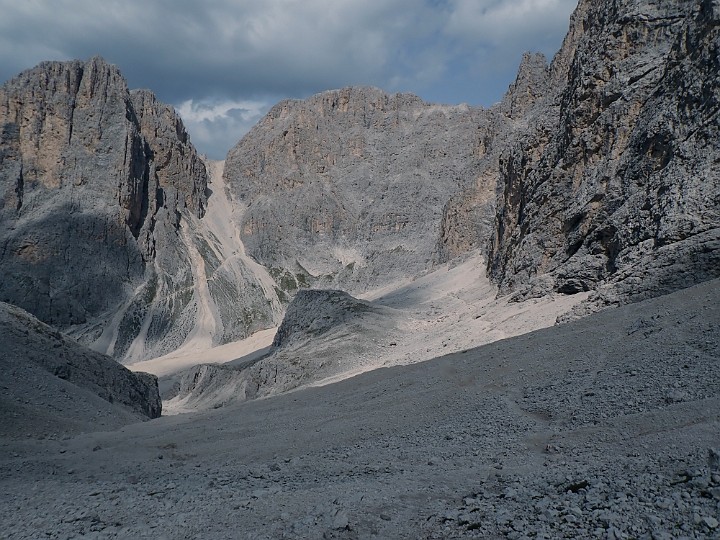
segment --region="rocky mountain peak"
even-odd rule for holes
[[[0,141],[0,242],[5,247],[0,255],[0,266],[8,277],[0,285],[0,299],[27,309],[42,320],[62,328],[82,324],[117,306],[145,275],[146,265],[152,262],[159,249],[157,240],[177,227],[179,214],[187,209],[197,215],[202,215],[206,199],[207,174],[173,109],[159,103],[149,92],[131,93],[118,69],[97,56],[87,61],[46,62],[15,77],[0,88],[0,123],[3,135]]]
[[[505,151],[500,161],[501,185],[495,236],[491,246],[489,270],[504,291],[526,291],[520,294],[539,294],[552,290],[569,294],[601,287],[594,301],[609,303],[659,294],[718,275],[717,214],[712,208],[720,192],[713,140],[718,124],[712,121],[717,84],[718,27],[713,21],[713,3],[665,1],[581,2],[571,22],[570,33],[550,68],[556,89],[534,107],[545,117]]]
[[[97,110],[109,114],[120,111],[110,111],[113,102],[121,103],[127,96],[126,82],[115,68],[97,57],[85,62],[46,62],[19,75],[4,85],[0,97],[0,112],[4,133],[3,146],[13,154],[22,154],[22,177],[27,183],[40,182],[47,189],[58,189],[68,180],[63,173],[66,158],[62,155],[64,147],[77,144],[87,152],[94,152],[103,133],[99,117],[88,116],[88,110]],[[83,130],[74,129],[79,122],[85,124]]]
[[[229,152],[224,175],[235,198],[247,206],[241,225],[243,243],[255,259],[280,274],[288,272],[307,283],[343,286],[352,291],[362,290],[382,280],[393,279],[429,268],[435,256],[444,206],[451,196],[474,182],[484,153],[483,142],[487,124],[480,109],[429,104],[410,94],[388,94],[376,88],[360,87],[324,92],[303,101],[285,101],[277,105]]]
[[[0,246],[0,266],[9,277],[0,284],[1,297],[121,358],[165,354],[193,339],[217,345],[277,323],[298,289],[337,288],[355,294],[422,274],[471,250],[487,250],[489,274],[501,290],[519,299],[554,292],[566,294],[595,291],[592,303],[618,303],[638,294],[651,296],[715,276],[718,269],[717,166],[718,11],[717,1],[625,0],[609,2],[580,1],[565,41],[550,63],[540,54],[524,54],[517,76],[501,103],[489,109],[426,103],[413,94],[391,94],[374,87],[347,87],[277,104],[229,153],[224,168],[208,191],[208,174],[176,112],[146,90],[129,91],[118,69],[98,57],[82,62],[48,62],[21,74],[0,88]]]
[[[176,206],[189,208],[197,217],[203,218],[207,204],[207,174],[203,163],[194,148],[190,143],[188,134],[182,121],[172,106],[160,102],[150,90],[133,90],[130,94],[131,103],[141,132],[147,142],[152,153],[154,168],[151,174],[156,176],[159,188],[165,191],[172,190],[171,196],[178,198],[175,202]]]
[[[508,89],[501,105],[508,117],[515,119],[524,119],[529,110],[539,99],[543,98],[548,94],[550,81],[548,63],[546,57],[540,53],[525,53],[523,57],[515,80]]]

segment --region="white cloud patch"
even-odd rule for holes
[[[577,3],[577,0],[450,0],[451,13],[445,28],[445,33],[464,40],[469,43],[479,44],[500,50],[501,55],[503,50],[540,50],[549,54],[554,53],[558,43],[558,36],[562,37],[568,28],[568,16]],[[553,50],[544,50],[551,42]]]
[[[238,141],[259,121],[272,104],[263,101],[241,100],[216,100],[212,99],[196,100],[190,99],[179,104],[176,108],[191,136],[193,143],[212,159],[224,159],[229,148]]]

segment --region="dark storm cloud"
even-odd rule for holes
[[[226,95],[302,94],[348,83],[380,84],[396,67],[397,53],[408,47],[432,18],[430,9],[411,9],[415,2],[404,0],[392,2],[326,1],[311,0],[274,2],[217,0],[208,2],[157,0],[153,2],[80,0],[22,1],[1,1],[3,16],[0,22],[3,79],[44,59],[84,58],[99,53],[118,65],[132,83],[147,85],[171,101],[209,94]]]
[[[99,54],[120,67],[131,87],[150,87],[165,101],[178,106],[198,147],[217,158],[223,154],[275,100],[285,97],[303,97],[318,91],[355,84],[376,85],[388,90],[412,91],[429,100],[488,104],[500,97],[515,71],[522,51],[530,49],[552,54],[559,45],[575,0],[210,0],[201,2],[186,0],[0,0],[0,79],[4,80],[42,60],[84,58]],[[209,115],[207,109],[226,112]]]

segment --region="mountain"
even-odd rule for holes
[[[208,172],[174,110],[145,90],[129,91],[118,69],[97,56],[86,62],[47,62],[25,72],[0,87],[0,267],[5,277],[0,284],[0,299],[30,311],[41,320],[70,334],[97,350],[128,361],[154,357],[179,347],[190,337],[202,333],[211,343],[244,336],[259,328],[272,326],[277,316],[265,295],[251,271],[234,266],[214,272],[228,256],[215,233],[201,221],[208,207]],[[252,321],[248,313],[230,313],[226,306],[245,296],[244,307],[252,308]]]
[[[490,109],[431,105],[407,94],[389,95],[372,87],[329,91],[302,101],[281,102],[229,153],[224,174],[231,194],[245,209],[238,224],[248,253],[269,270],[283,294],[305,287],[338,287],[356,294],[420,275],[469,252],[487,255],[487,268],[476,266],[478,276],[486,271],[508,302],[563,296],[574,297],[557,316],[562,321],[606,307],[657,296],[720,276],[720,168],[717,164],[718,10],[713,2],[628,2],[581,2],[574,13],[566,39],[551,63],[540,54],[526,54],[503,101]],[[343,341],[320,335],[287,353],[282,346],[262,358],[225,367],[203,366],[186,372],[179,392],[198,407],[242,400],[337,376],[333,355],[355,359],[344,363],[347,374],[405,360],[393,353],[389,342],[410,345],[394,337],[403,322],[416,320],[426,307],[410,294],[399,310],[377,319],[387,329],[384,340],[364,326],[343,331],[346,351],[335,349]],[[329,305],[338,300],[318,296],[310,303],[292,301],[274,344],[281,345],[287,327],[307,337],[319,326],[345,320]],[[476,319],[489,320],[482,283],[461,291],[476,302]],[[523,326],[525,331],[543,326],[536,306],[529,301],[524,309],[536,320]],[[447,316],[457,317],[456,328],[478,329],[459,316],[466,307],[455,305]],[[444,327],[446,342],[459,342],[459,331]],[[494,304],[500,314],[510,308]]]
[[[549,67],[537,66],[538,78],[546,77],[544,92],[531,107],[529,128],[503,152],[500,161],[496,225],[489,252],[488,271],[503,293],[514,292],[518,298],[557,292],[567,294],[595,290],[587,304],[578,314],[600,307],[664,294],[720,275],[720,174],[718,146],[720,11],[715,1],[597,2],[582,0],[575,12],[564,44]]]
[[[277,326],[298,290],[328,288],[363,296],[477,257],[477,277],[487,272],[500,294],[514,301],[567,295],[575,317],[603,307],[667,293],[719,275],[720,187],[717,162],[718,10],[714,1],[596,2],[580,1],[563,45],[550,63],[540,54],[526,54],[503,101],[491,108],[429,104],[410,94],[389,94],[375,88],[361,87],[327,91],[307,99],[279,102],[230,152],[224,164],[200,159],[175,112],[146,90],[130,91],[117,69],[97,57],[86,62],[44,63],[0,87],[0,267],[7,277],[0,284],[0,299],[21,307],[91,347],[128,364],[176,353],[189,357]],[[470,297],[485,299],[485,285],[477,283]]]
[[[229,153],[224,174],[232,194],[247,207],[239,225],[249,254],[269,269],[283,293],[304,287],[338,287],[357,294],[404,277],[416,275],[477,248],[488,254],[487,270],[502,294],[513,293],[515,299],[593,291],[576,315],[606,306],[656,296],[720,275],[718,202],[720,198],[717,161],[717,7],[711,2],[581,2],[573,15],[567,37],[550,64],[539,54],[525,54],[516,78],[501,103],[489,109],[432,105],[406,94],[389,95],[372,88],[352,88],[326,92],[303,101],[282,101]]]
[[[716,538],[720,495],[720,304],[719,215],[720,9],[719,0],[580,0],[561,50],[551,59],[527,53],[503,101],[489,109],[428,104],[414,96],[354,87],[278,104],[230,153],[225,164],[199,158],[174,112],[146,91],[129,91],[117,69],[101,60],[42,64],[0,87],[0,297],[17,305],[0,303],[0,485],[9,503],[0,506],[3,533],[11,538],[127,537],[394,538]],[[165,377],[131,373],[109,357],[81,346],[67,334],[137,368],[155,366]],[[164,388],[163,417],[149,424],[138,421],[161,413],[157,388]]]
[[[478,108],[429,104],[410,94],[388,94],[376,88],[357,87],[325,92],[302,101],[290,100],[277,104],[228,154],[224,175],[233,196],[246,207],[239,225],[247,253],[270,270],[282,291],[290,294],[299,287],[339,287],[354,293],[428,270],[443,257],[437,245],[441,237],[444,208],[454,196],[479,183],[485,196],[485,215],[493,217],[494,178],[482,175],[487,143],[496,129],[484,111]],[[469,239],[465,250],[477,245]],[[488,230],[473,236],[490,236]],[[489,229],[489,222],[476,226]]]
[[[148,91],[130,93],[118,70],[97,57],[85,62],[45,63],[14,78],[0,89],[0,122],[2,129],[0,173],[3,177],[0,212],[3,248],[0,263],[6,278],[0,285],[0,298],[28,310],[44,321],[63,330],[72,329],[87,342],[99,337],[103,328],[96,321],[113,313],[130,298],[154,298],[158,289],[168,288],[164,309],[158,311],[153,336],[160,336],[182,312],[187,303],[178,292],[192,281],[184,254],[174,247],[182,211],[201,217],[205,212],[207,175],[180,122],[171,109],[158,103]],[[129,316],[122,321],[107,350],[122,357],[138,332]],[[162,259],[162,271],[154,271],[153,262]]]

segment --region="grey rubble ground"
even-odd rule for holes
[[[378,370],[328,386],[307,389],[208,412],[170,417],[125,427],[119,432],[89,434],[62,441],[4,440],[0,449],[0,484],[6,503],[0,506],[3,538],[451,538],[456,537],[563,538],[715,538],[719,536],[720,471],[711,472],[707,449],[720,447],[720,380],[718,373],[720,306],[720,281],[715,280],[670,295],[596,314],[583,319],[415,365]]]
[[[154,375],[130,371],[109,357],[86,348],[19,308],[0,302],[0,434],[0,438],[27,437],[49,438],[101,429],[115,429],[127,424],[160,416],[162,408],[157,379]]]

